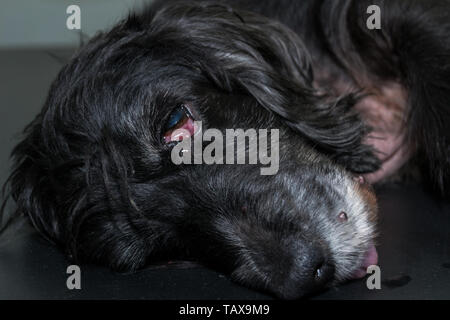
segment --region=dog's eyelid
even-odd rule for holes
[[[194,135],[196,131],[195,122],[192,111],[187,104],[179,104],[170,112],[168,118],[167,118],[163,136],[163,140],[166,145],[174,142],[178,142],[184,139],[184,138],[188,138]]]

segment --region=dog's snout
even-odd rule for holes
[[[276,295],[284,299],[298,299],[305,296],[323,289],[333,280],[335,271],[334,267],[327,257],[324,250],[319,246],[311,245],[303,247],[301,252],[294,258],[294,263],[292,263],[290,269],[286,272],[284,272],[285,276],[283,280],[272,284],[272,288]]]

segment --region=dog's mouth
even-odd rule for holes
[[[371,244],[368,250],[365,255],[361,265],[352,275],[351,278],[353,279],[357,279],[362,278],[367,275],[367,268],[372,265],[377,265],[378,261],[378,254],[374,244]]]
[[[182,141],[183,139],[192,137],[197,131],[192,114],[191,110],[188,106],[183,104],[175,108],[170,115],[166,125],[166,129],[164,135],[164,139],[165,143],[176,142]]]

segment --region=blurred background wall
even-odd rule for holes
[[[9,156],[13,147],[19,140],[21,131],[36,115],[43,106],[50,85],[60,69],[80,45],[80,39],[86,41],[98,31],[107,29],[126,16],[130,10],[138,9],[152,0],[0,0],[0,187],[10,172],[10,163]],[[66,12],[67,6],[76,4],[81,8],[81,30],[69,30],[66,26],[66,21],[69,16]]]
[[[66,20],[68,16],[65,9],[70,5],[78,5],[81,10],[81,29],[85,35],[92,36],[97,31],[111,26],[125,16],[130,9],[139,8],[145,2],[150,2],[145,0],[0,0],[0,49],[44,47],[64,47],[77,45],[78,41],[78,32],[75,30],[68,30],[66,27]]]

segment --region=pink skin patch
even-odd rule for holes
[[[356,270],[352,276],[352,278],[357,279],[365,277],[367,274],[367,268],[372,265],[377,265],[378,261],[378,254],[374,245],[371,245],[364,258],[362,265]]]
[[[378,152],[379,158],[382,162],[381,168],[375,172],[369,174],[363,175],[369,183],[374,183],[393,175],[396,172],[408,161],[411,155],[411,150],[403,145],[403,135],[399,136],[392,136],[386,135],[384,140],[373,139],[369,138],[367,139],[367,143],[373,145]]]
[[[396,83],[388,83],[380,88],[371,89],[375,93],[363,99],[355,106],[361,114],[365,122],[373,128],[373,132],[366,138],[365,143],[372,145],[375,149],[377,155],[382,162],[382,166],[378,171],[364,175],[365,179],[370,183],[374,183],[391,176],[403,166],[410,158],[412,154],[412,150],[405,144],[405,109],[407,98],[406,92],[402,86]]]
[[[365,93],[371,94],[359,101],[355,107],[360,113],[364,122],[371,126],[374,131],[366,138],[365,143],[374,146],[377,155],[382,162],[381,168],[377,171],[364,176],[369,183],[374,183],[391,176],[403,166],[410,158],[415,150],[405,144],[405,132],[404,128],[406,123],[405,110],[407,99],[407,92],[402,85],[397,82],[383,82],[382,84],[373,82],[369,79],[363,78],[357,73],[354,74],[357,83],[353,82],[349,77],[343,76],[339,76],[317,67],[315,71],[316,78],[314,85],[320,90],[322,86],[326,87],[332,82],[332,93],[339,96],[363,89]]]

